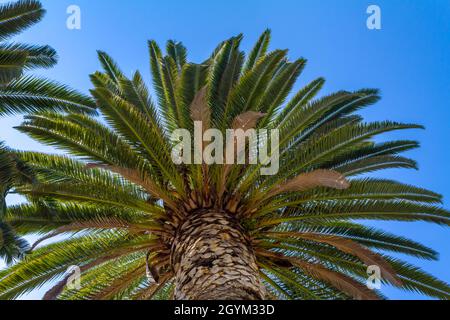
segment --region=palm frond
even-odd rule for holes
[[[50,68],[54,66],[57,62],[58,56],[55,50],[51,47],[47,45],[43,46],[25,44],[17,43],[2,43],[0,46],[0,51],[3,52],[19,53],[26,54],[26,58],[23,64],[23,66],[26,70],[30,70],[36,68]]]

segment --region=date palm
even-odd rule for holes
[[[423,221],[449,226],[450,214],[440,206],[441,196],[431,191],[390,180],[369,178],[367,173],[390,168],[416,168],[415,162],[398,154],[418,147],[418,142],[406,140],[375,142],[374,137],[387,132],[408,129],[421,129],[420,125],[389,122],[366,123],[355,112],[379,101],[378,90],[343,91],[317,98],[325,79],[318,78],[287,98],[307,62],[303,59],[289,61],[285,50],[268,51],[270,32],[265,31],[247,57],[240,49],[241,35],[222,42],[208,59],[200,64],[187,62],[186,50],[180,42],[168,41],[165,55],[154,41],[149,42],[150,62],[157,102],[153,101],[139,71],[128,78],[105,52],[98,52],[103,71],[92,74],[92,96],[102,118],[80,113],[41,112],[28,116],[18,129],[39,141],[66,151],[66,156],[16,150],[15,155],[29,166],[36,178],[33,184],[22,183],[15,190],[28,197],[29,203],[6,208],[5,219],[19,234],[40,233],[42,237],[23,260],[0,273],[0,298],[11,299],[53,281],[55,286],[44,295],[46,299],[380,299],[383,294],[366,288],[367,266],[377,265],[380,269],[383,283],[445,300],[450,296],[449,285],[414,266],[389,256],[389,252],[401,253],[424,259],[437,259],[437,252],[412,240],[365,226],[362,220]],[[193,131],[194,121],[202,121],[203,128],[262,128],[279,130],[280,171],[274,176],[260,176],[261,164],[234,165],[174,164],[170,155],[175,142],[169,138],[173,129],[184,128]],[[82,288],[77,290],[67,286],[66,268],[73,265],[80,266]],[[77,102],[84,111],[92,107],[92,101]]]

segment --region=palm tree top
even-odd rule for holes
[[[0,298],[14,298],[55,279],[60,280],[44,297],[50,299],[153,299],[170,297],[193,299],[211,297],[302,299],[383,299],[381,292],[366,288],[367,267],[374,265],[382,269],[382,283],[444,299],[450,296],[450,286],[414,266],[388,255],[389,251],[426,259],[437,259],[437,252],[412,240],[366,226],[355,220],[423,221],[446,225],[450,223],[450,213],[441,207],[442,197],[431,191],[391,180],[368,178],[369,173],[391,168],[417,168],[416,162],[399,154],[418,147],[418,142],[407,140],[376,142],[374,138],[386,132],[423,128],[419,125],[387,121],[367,123],[356,112],[380,100],[378,89],[342,91],[317,98],[325,80],[319,77],[290,96],[291,91],[306,64],[305,59],[289,60],[286,50],[269,51],[270,31],[266,29],[247,56],[240,49],[241,35],[223,41],[203,63],[188,62],[186,49],[180,42],[168,41],[165,54],[154,40],[148,43],[155,100],[151,97],[139,71],[127,77],[110,56],[103,52],[97,52],[103,69],[92,74],[91,97],[86,97],[64,87],[32,78],[20,79],[4,89],[8,110],[34,110],[17,129],[39,141],[65,151],[67,155],[50,155],[37,152],[15,151],[15,155],[31,169],[35,179],[17,184],[14,189],[28,198],[29,204],[7,207],[3,218],[21,235],[36,233],[44,235],[24,260],[0,272]],[[194,121],[202,121],[205,126],[223,131],[236,125],[242,117],[247,117],[253,128],[278,129],[281,171],[272,176],[259,175],[259,164],[237,165],[175,164],[170,157],[174,143],[169,134],[178,127],[194,131]],[[82,272],[82,290],[68,289],[66,270],[70,265],[78,265]],[[43,246],[43,241],[62,234],[71,236]],[[92,113],[95,106],[101,117]]]

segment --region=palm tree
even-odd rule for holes
[[[0,5],[0,116],[42,110],[66,110],[67,104],[54,98],[54,94],[58,94],[58,97],[81,98],[76,93],[65,87],[44,79],[25,77],[22,72],[38,68],[49,68],[55,65],[57,61],[57,55],[54,49],[46,45],[42,46],[8,42],[10,38],[41,20],[45,13],[39,1],[31,0],[23,0],[12,3]],[[3,221],[6,207],[6,196],[13,191],[15,186],[25,181],[31,184],[34,180],[25,163],[21,161],[0,141],[0,255],[8,264],[21,257],[29,247],[27,242],[16,235],[10,225]]]
[[[325,80],[319,77],[287,99],[306,62],[303,58],[289,62],[286,50],[268,51],[270,32],[265,31],[247,57],[239,48],[242,36],[234,37],[221,43],[207,60],[199,64],[187,62],[187,51],[180,42],[168,41],[165,56],[154,41],[149,42],[150,61],[157,104],[153,101],[139,71],[128,78],[105,52],[98,53],[104,71],[91,74],[93,86],[91,92],[102,118],[80,113],[39,112],[28,116],[18,130],[41,142],[66,151],[67,156],[15,150],[14,155],[29,166],[37,179],[32,183],[22,183],[15,191],[28,197],[30,203],[7,207],[4,218],[19,234],[40,233],[42,237],[22,261],[0,272],[0,298],[12,299],[52,281],[59,280],[45,295],[45,299],[376,299],[383,298],[381,292],[366,288],[367,266],[380,267],[383,283],[442,299],[450,298],[450,286],[414,266],[389,256],[389,252],[401,253],[424,259],[437,259],[437,252],[412,240],[369,227],[355,220],[425,221],[449,226],[450,213],[439,206],[442,196],[430,191],[390,180],[369,178],[367,173],[390,168],[416,168],[415,162],[398,154],[418,147],[418,142],[407,140],[375,142],[374,137],[386,132],[407,129],[420,129],[420,125],[389,122],[365,123],[355,112],[379,101],[378,90],[343,91],[316,98]],[[202,128],[262,128],[279,130],[280,172],[271,176],[259,175],[262,164],[174,164],[170,153],[175,143],[169,134],[178,127],[193,131],[194,121],[202,121]],[[67,267],[77,264],[82,274],[80,291],[68,285]],[[88,110],[92,105],[91,100],[77,101],[81,110]],[[45,90],[58,99],[50,84]],[[42,244],[47,239],[54,239],[52,244]],[[10,106],[14,107],[21,102],[11,101]]]
[[[57,56],[55,50],[48,46],[42,46],[5,42],[15,35],[41,20],[45,13],[39,1],[31,0],[23,0],[12,3],[5,4],[0,6],[0,85],[4,85],[21,76],[24,69],[28,70],[38,67],[50,68],[57,62]],[[0,114],[6,111],[0,106]]]

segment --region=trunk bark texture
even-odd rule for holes
[[[172,247],[171,258],[175,274],[175,285],[174,299],[179,300],[260,300],[265,298],[265,289],[260,280],[256,259],[250,240],[233,215],[225,212],[206,210],[198,210],[190,213],[187,219],[181,225],[178,230]]]

